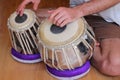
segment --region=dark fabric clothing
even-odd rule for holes
[[[114,23],[107,22],[102,18],[98,16],[94,16],[90,15],[91,16],[85,16],[85,18],[88,23],[93,29],[97,40],[101,39],[110,38],[120,38],[120,26]]]

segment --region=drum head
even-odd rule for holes
[[[36,19],[35,13],[31,10],[29,9],[25,9],[23,15],[24,16],[19,16],[21,15],[17,14],[17,12],[13,12],[15,13],[11,14],[8,20],[8,27],[13,30],[15,31],[18,30],[25,30],[31,27],[32,27],[33,23],[35,23],[35,19]]]
[[[41,24],[38,31],[38,37],[42,44],[43,44],[49,47],[62,47],[66,45],[68,45],[72,43],[80,37],[83,33],[85,29],[84,27],[85,25],[83,19],[81,19],[83,18],[79,19],[71,23],[70,23],[67,25],[61,28],[53,24],[46,19],[42,24],[41,22]]]

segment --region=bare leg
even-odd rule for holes
[[[100,43],[100,46],[96,46],[95,49],[92,61],[93,66],[95,66],[95,68],[96,68],[101,72],[107,75],[115,76],[120,75],[120,38],[111,38],[107,39],[103,39]]]

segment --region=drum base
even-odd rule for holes
[[[36,63],[41,61],[40,53],[32,54],[28,55],[22,54],[18,52],[13,48],[11,50],[11,54],[14,59],[20,62],[25,63]]]
[[[48,66],[46,66],[48,73],[52,76],[60,80],[75,80],[84,76],[90,71],[90,62],[88,61],[81,67],[76,68],[73,70],[58,70],[54,68],[52,68]]]

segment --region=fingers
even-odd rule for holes
[[[20,4],[20,8],[19,6],[17,10],[16,9],[17,15],[18,13],[21,17],[23,14],[25,6],[21,6]]]
[[[53,23],[58,25],[62,23],[62,20],[63,22],[65,18],[64,16],[63,18],[64,14],[59,14],[55,16],[53,22]]]
[[[50,21],[54,23],[57,21],[54,20],[55,16],[57,16],[59,12],[60,14],[60,11],[56,9],[57,10],[50,10],[49,12],[51,15],[49,18]]]
[[[38,6],[40,2],[39,0],[37,2],[33,2],[34,6],[33,4],[33,9],[36,10],[37,10]]]
[[[37,3],[36,3],[33,5],[33,9],[36,10],[37,10],[39,4]]]
[[[38,6],[40,2],[40,0],[24,0],[19,6],[16,11],[18,15],[19,13],[21,17],[22,16],[25,8],[28,3],[32,2],[34,4],[33,7],[34,10],[37,10]]]
[[[17,14],[19,14],[21,17],[23,15],[24,9],[26,6],[26,4],[29,4],[25,2],[22,2],[16,10]]]
[[[58,26],[62,27],[70,22],[70,19],[66,16],[62,15],[58,15],[57,17],[56,15],[54,22],[52,22]]]
[[[66,18],[63,22],[58,25],[61,27],[62,27],[71,22],[73,22],[71,20]]]
[[[57,25],[58,26],[62,27],[72,21],[71,16],[69,16],[69,12],[63,8],[59,8],[55,10],[50,11],[52,10],[49,11],[49,12],[51,15],[49,18],[49,19],[52,23]]]

